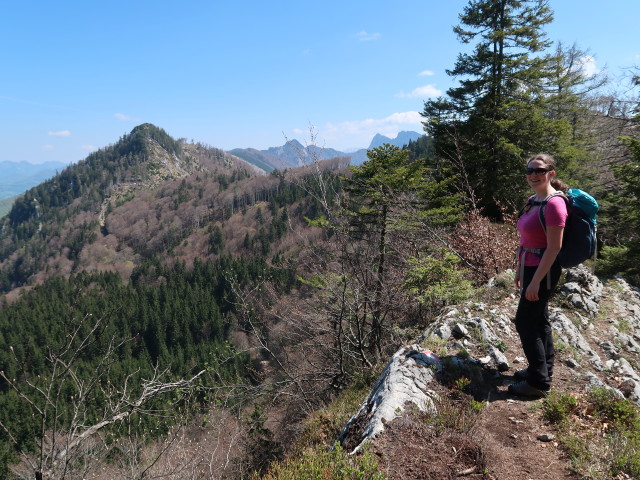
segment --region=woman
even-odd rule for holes
[[[554,352],[551,326],[548,313],[548,301],[559,280],[562,269],[556,260],[562,244],[563,233],[567,215],[566,201],[558,193],[567,191],[567,186],[556,178],[556,161],[551,155],[539,154],[530,158],[525,169],[527,182],[535,193],[529,200],[524,213],[518,221],[517,227],[520,235],[520,248],[518,254],[518,266],[515,282],[521,293],[515,323],[529,365],[527,369],[517,371],[513,377],[522,381],[509,386],[509,392],[517,395],[538,397],[543,396],[549,391],[553,372]],[[539,219],[537,202],[541,201],[548,199],[545,209],[546,232]]]

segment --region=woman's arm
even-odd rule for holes
[[[527,287],[525,294],[525,298],[530,301],[537,301],[539,298],[538,294],[541,280],[543,280],[553,264],[561,248],[563,235],[564,227],[560,226],[547,226],[547,246],[534,275],[530,283]]]

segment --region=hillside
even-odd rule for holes
[[[36,284],[53,275],[66,276],[84,271],[114,271],[126,280],[134,267],[158,254],[192,262],[194,257],[207,258],[216,248],[209,245],[212,232],[217,232],[237,211],[260,202],[267,202],[281,188],[282,180],[276,177],[256,175],[254,167],[239,159],[214,148],[178,143],[157,127],[148,124],[137,127],[112,146],[92,154],[77,164],[68,167],[53,178],[27,191],[15,204],[3,222],[3,232],[0,238],[0,288],[4,293],[21,286]],[[256,237],[260,228],[253,223],[246,227],[251,237]],[[233,238],[230,250],[237,248],[237,237]],[[195,242],[188,248],[179,247],[183,242]]]
[[[278,468],[277,461],[309,454],[318,461],[337,438],[349,452],[361,443],[360,435],[381,401],[368,393],[393,382],[377,375],[399,358],[399,371],[427,358],[416,370],[431,378],[413,382],[409,403],[419,396],[433,398],[431,412],[401,403],[389,406],[366,455],[345,456],[333,449],[332,462],[365,462],[387,478],[449,478],[456,473],[469,478],[561,478],[580,468],[567,460],[572,442],[591,441],[548,421],[545,404],[512,397],[505,392],[522,354],[511,321],[516,301],[509,272],[517,239],[510,223],[494,223],[475,212],[465,213],[449,176],[440,177],[422,160],[432,144],[419,138],[408,151],[388,145],[373,149],[367,164],[347,169],[348,159],[341,157],[264,174],[238,157],[207,146],[176,141],[158,127],[144,123],[112,145],[26,192],[4,220],[0,241],[0,281],[5,294],[0,307],[0,474],[66,478],[114,478],[124,475],[239,479]],[[589,409],[594,383],[634,402],[640,398],[638,305],[636,289],[620,279],[600,281],[585,270],[565,278],[565,291],[554,303],[559,363],[554,385],[559,395],[573,394],[582,407],[570,410],[572,420],[612,442]],[[529,465],[521,452],[532,450],[547,460],[545,471]],[[538,434],[556,434],[556,444],[538,441]]]
[[[331,180],[346,163],[338,160],[275,175],[261,175],[249,164],[218,149],[176,141],[160,128],[145,123],[113,144],[24,193],[3,221],[0,264],[3,295],[0,313],[0,477],[7,475],[7,462],[28,462],[35,448],[31,439],[43,435],[57,446],[56,427],[80,429],[89,435],[102,430],[120,438],[120,421],[127,423],[127,430],[143,437],[140,448],[209,405],[210,396],[197,390],[223,388],[227,381],[249,388],[259,384],[264,364],[240,305],[243,291],[266,277],[280,295],[286,296],[298,283],[292,261],[300,252],[297,230],[310,239],[322,237],[320,229],[309,227],[304,218],[317,218],[320,207],[314,197],[316,166]],[[72,447],[60,447],[42,475],[60,479],[58,455],[73,463],[80,453]],[[49,393],[54,386],[79,392],[75,401]],[[246,393],[233,400],[233,404],[250,404],[252,394]],[[18,422],[22,410],[34,408],[29,421]],[[38,431],[39,419],[53,430]],[[117,399],[109,386],[118,385]],[[16,397],[14,387],[28,397]],[[20,398],[30,398],[32,403],[21,404]],[[164,413],[146,418],[153,410]],[[60,361],[66,365],[61,371],[56,368]],[[136,423],[128,425],[130,414]]]
[[[640,292],[619,278],[602,281],[582,266],[568,271],[553,304],[551,316],[557,352],[552,395],[546,399],[524,398],[508,394],[507,386],[514,382],[513,373],[525,365],[520,343],[512,322],[517,304],[508,272],[489,283],[481,293],[481,301],[447,307],[414,342],[401,348],[390,361],[375,388],[340,436],[345,448],[352,450],[361,442],[371,442],[369,450],[378,458],[388,479],[415,478],[419,479],[446,478],[457,475],[467,478],[504,479],[612,478],[637,478],[637,432],[624,439],[623,428],[635,428],[640,417],[625,419],[626,425],[608,425],[610,409],[617,401],[621,412],[625,407],[632,416],[632,406],[640,403],[640,345],[636,342],[640,331]],[[443,423],[440,433],[433,425],[440,418]],[[446,420],[455,410],[459,418]],[[426,375],[421,367],[434,373]]]

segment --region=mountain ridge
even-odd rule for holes
[[[341,151],[332,148],[313,145],[304,146],[296,139],[288,140],[285,144],[261,150],[250,148],[236,148],[227,152],[246,161],[268,172],[280,169],[302,166],[314,160],[319,161],[335,158],[349,158],[352,165],[359,165],[367,160],[367,150],[381,146],[386,143],[399,147],[403,147],[425,135],[412,131],[400,131],[394,139],[377,133],[373,138],[369,147],[349,152]]]
[[[153,191],[168,183],[175,182],[192,175],[200,174],[231,176],[242,169],[244,177],[254,175],[252,166],[218,149],[196,145],[185,144],[172,138],[162,129],[150,124],[141,124],[112,145],[94,152],[81,161],[70,165],[53,177],[28,190],[16,200],[6,216],[0,220],[2,231],[0,238],[0,283],[4,292],[42,279],[45,262],[57,267],[50,272],[69,272],[80,268],[84,249],[100,238],[109,236],[109,217],[112,212],[144,192]],[[128,261],[127,249],[122,246],[120,251],[124,261]],[[25,248],[31,253],[25,262]],[[87,257],[88,264],[96,262]]]

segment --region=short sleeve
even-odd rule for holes
[[[568,214],[567,209],[567,202],[560,196],[558,195],[551,198],[548,202],[544,212],[545,216],[545,222],[547,226],[558,226],[565,227]]]

